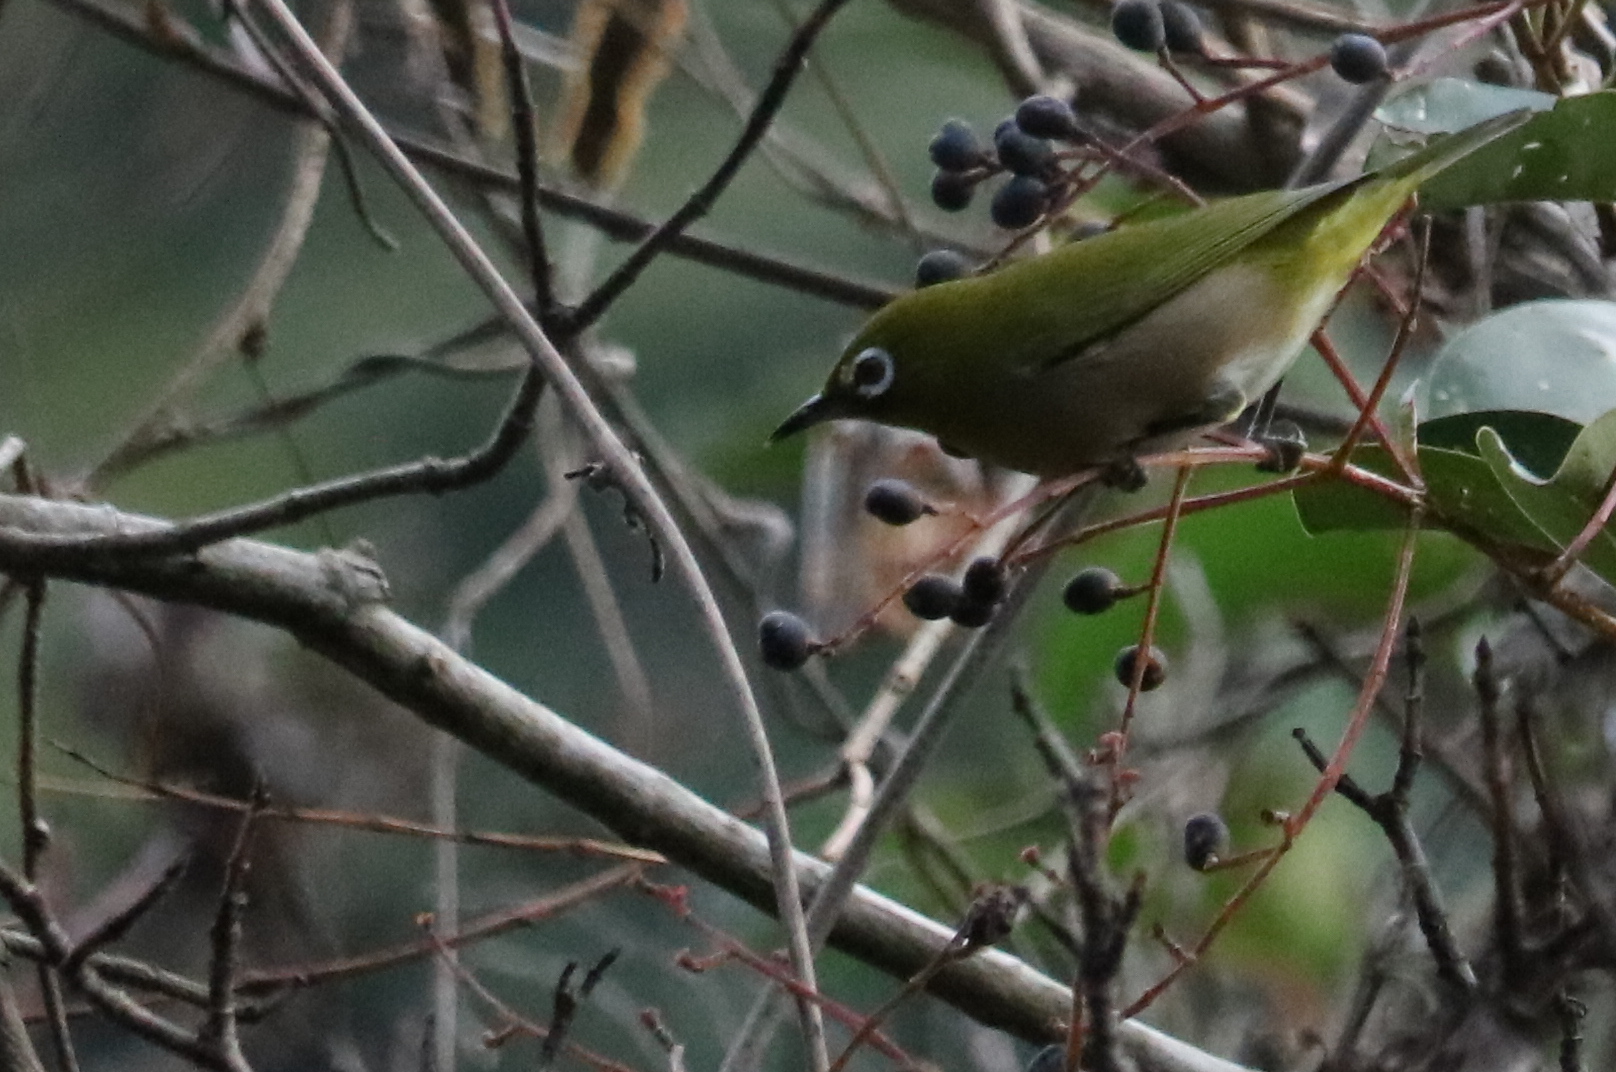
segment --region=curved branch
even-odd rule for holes
[[[387,608],[384,582],[371,570],[337,552],[307,554],[248,539],[232,540],[189,555],[127,559],[45,552],[29,537],[100,534],[162,528],[164,521],[99,507],[0,494],[0,571],[25,577],[42,575],[136,592],[164,600],[202,605],[278,627],[419,716],[599,821],[629,842],[655,851],[768,913],[776,908],[766,841],[761,831],[707,802],[662,772],[625,755],[503,682]],[[1068,989],[1006,953],[991,949],[947,967],[927,989],[984,1024],[1042,1044],[1060,1038],[1070,999]],[[954,932],[866,888],[858,887],[832,933],[831,944],[883,972],[906,979],[935,958]],[[1238,1067],[1138,1023],[1121,1025],[1121,1043],[1143,1072],[1246,1072]],[[829,870],[826,865],[799,852],[794,861],[805,890],[811,893]]]

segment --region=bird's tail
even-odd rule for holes
[[[1346,272],[1405,202],[1428,180],[1471,153],[1523,124],[1534,112],[1522,109],[1495,117],[1440,138],[1408,156],[1385,167],[1338,185],[1322,206],[1310,241],[1342,253]]]

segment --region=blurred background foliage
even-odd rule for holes
[[[189,66],[130,46],[45,0],[9,0],[0,9],[0,427],[27,440],[35,464],[64,488],[105,455],[243,288],[282,212],[296,122]],[[1327,672],[1234,708],[1233,677],[1253,684],[1311,656],[1294,623],[1311,623],[1356,660],[1385,606],[1396,534],[1305,535],[1287,498],[1271,498],[1185,520],[1161,640],[1175,666],[1169,686],[1143,701],[1140,798],[1124,816],[1111,861],[1121,875],[1142,867],[1151,878],[1146,920],[1185,940],[1205,925],[1240,877],[1193,875],[1177,860],[1179,824],[1192,811],[1221,810],[1241,847],[1269,843],[1258,813],[1295,804],[1315,780],[1289,736],[1294,725],[1333,741],[1356,685]],[[241,796],[256,769],[280,801],[426,818],[428,731],[276,636],[196,611],[142,605],[163,657],[108,595],[57,586],[47,616],[47,734],[136,777],[173,779]],[[480,615],[469,652],[503,679],[715,800],[740,806],[754,797],[751,769],[709,651],[677,589],[650,583],[643,537],[624,528],[613,494],[580,497],[655,705],[642,710],[619,684],[567,542],[557,538]],[[633,356],[631,388],[673,450],[734,495],[797,510],[803,446],[763,447],[767,432],[811,389],[863,312],[664,255],[606,316],[598,335]],[[1335,801],[1158,1019],[1211,1050],[1290,1068],[1309,1034],[1331,1032],[1374,929],[1396,902],[1395,873],[1377,830]],[[379,170],[360,158],[357,177],[395,252],[370,239],[333,168],[301,254],[272,310],[262,359],[224,361],[187,410],[218,417],[311,388],[365,355],[417,353],[488,315],[482,299]],[[454,381],[410,373],[333,401],[280,431],[171,454],[95,490],[128,509],[179,517],[260,497],[307,480],[472,447],[498,419],[509,377]],[[695,976],[671,967],[674,952],[703,943],[646,897],[621,891],[466,953],[479,978],[541,1021],[562,964],[625,949],[576,1028],[576,1041],[644,1069],[666,1060],[633,1016],[653,1004],[686,1045],[691,1068],[714,1067],[758,983],[735,966]],[[982,249],[994,241],[981,211],[945,219],[926,203],[926,141],[946,115],[989,129],[1014,103],[998,68],[975,42],[876,2],[856,2],[837,18],[813,60],[847,102],[926,228]],[[265,853],[248,928],[252,967],[286,966],[411,940],[432,900],[432,846],[419,840],[284,824]],[[450,496],[383,501],[273,534],[299,547],[368,539],[408,617],[437,629],[451,591],[554,487],[542,461],[528,450],[491,483]],[[980,681],[920,792],[981,878],[1026,879],[1019,851],[1065,837],[1054,794],[996,670]],[[219,841],[228,819],[196,808],[132,801],[73,761],[50,753],[48,889],[83,920],[179,846]],[[431,965],[424,960],[294,998],[250,1039],[255,1068],[419,1068]],[[704,235],[901,288],[924,244],[809,198],[755,157],[700,229]],[[1138,600],[1097,619],[1066,614],[1052,583],[1028,612],[1015,644],[1049,710],[1081,749],[1112,724],[1122,695],[1110,663],[1140,628]],[[648,100],[643,147],[614,195],[617,204],[658,220],[707,175],[739,129],[734,110],[677,68]],[[1475,610],[1487,564],[1451,536],[1422,538],[1411,603],[1435,618],[1433,686],[1461,692],[1469,643],[1509,602]],[[464,757],[459,820],[466,828],[594,834],[596,828],[479,756]],[[1424,781],[1418,803],[1461,922],[1485,916],[1486,832],[1437,779]],[[556,856],[469,847],[460,859],[467,916],[543,894],[600,866]],[[897,1036],[918,1055],[949,1067],[1020,1068],[1031,1052],[923,999],[898,1019]],[[433,108],[399,84],[402,46],[391,4],[364,2],[347,71],[400,124],[433,127]],[[790,29],[774,4],[701,0],[700,7],[750,86],[763,83]],[[210,889],[205,867],[131,936],[131,949],[196,971]],[[786,778],[823,771],[836,753],[790,681],[765,680]],[[800,79],[782,121],[823,146],[833,167],[863,176],[858,147],[820,81]],[[911,837],[898,834],[870,873],[875,886],[944,919],[959,911],[959,891],[924,880]],[[1158,535],[1150,528],[1108,538],[1064,559],[1060,574],[1099,562],[1138,582],[1147,576]],[[1361,368],[1384,353],[1390,329],[1378,304],[1358,293],[1336,318],[1336,339]],[[899,649],[896,637],[875,637],[828,668],[856,709]],[[88,1025],[81,1041],[93,1067],[160,1068],[178,1060]],[[833,953],[823,982],[843,1002],[873,1008],[893,984]],[[724,895],[702,890],[696,902],[705,918],[766,946],[774,927]],[[474,1015],[461,1024],[466,1067],[522,1067],[534,1059],[529,1043],[483,1051]],[[1286,398],[1347,412],[1318,363],[1304,358]],[[817,845],[841,817],[836,793],[794,811],[798,844]],[[1377,729],[1354,761],[1373,788],[1390,775],[1396,737]],[[523,24],[565,40],[571,3],[518,3]],[[497,251],[479,194],[446,178],[439,185]],[[224,43],[218,12],[185,2],[168,13]],[[1142,934],[1129,985],[1147,983],[1168,961]],[[561,76],[533,65],[542,123],[556,111]],[[794,602],[793,567],[776,565],[761,604]],[[552,250],[588,245],[580,223],[548,219]],[[1324,74],[1303,84],[1332,108],[1340,92]],[[1202,477],[1197,492],[1247,481],[1244,473]],[[756,607],[734,606],[736,635],[748,636]],[[4,650],[16,650],[17,614],[0,627]],[[606,242],[596,277],[627,248]],[[1164,498],[1159,480],[1126,508]],[[1103,11],[1055,9],[1097,25]]]

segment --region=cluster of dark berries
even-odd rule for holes
[[[917,617],[927,620],[951,619],[957,624],[970,628],[982,627],[991,619],[994,609],[1003,599],[1007,585],[1006,571],[994,557],[979,557],[970,564],[959,580],[938,574],[928,574],[918,579],[903,595],[904,605]],[[866,490],[864,504],[865,511],[884,523],[895,526],[908,525],[925,515],[938,513],[908,482],[895,478],[883,478],[872,482]]]
[[[1081,570],[1069,580],[1062,592],[1063,602],[1071,612],[1087,616],[1104,613],[1122,599],[1138,594],[1142,590],[1126,585],[1116,573],[1103,567],[1093,566]],[[1141,691],[1148,692],[1160,687],[1166,681],[1167,659],[1159,648],[1152,646],[1148,652],[1140,686]],[[1139,645],[1131,645],[1118,652],[1113,669],[1116,679],[1123,685],[1131,689],[1140,656]]]
[[[903,603],[917,617],[927,620],[951,619],[955,624],[968,628],[979,628],[990,621],[997,606],[1004,598],[1008,583],[1005,569],[995,557],[985,556],[973,560],[959,580],[938,574],[929,574],[921,577],[904,593]]]
[[[961,211],[969,205],[974,196],[976,184],[986,177],[993,162],[989,154],[982,148],[972,127],[961,119],[948,119],[929,144],[929,156],[938,169],[933,178],[931,192],[934,203],[944,211]]]
[[[1128,48],[1145,52],[1205,56],[1202,23],[1196,12],[1180,0],[1120,0],[1112,6],[1110,28],[1117,40]],[[1335,39],[1329,52],[1329,64],[1337,75],[1349,83],[1365,85],[1388,75],[1388,58],[1384,47],[1376,38],[1360,33],[1344,33]]]
[[[933,202],[946,211],[961,211],[971,203],[978,185],[996,173],[1007,173],[1009,178],[995,193],[990,204],[990,216],[997,226],[1016,231],[1034,224],[1054,203],[1056,188],[1065,178],[1056,142],[1078,143],[1085,136],[1069,103],[1053,96],[1037,95],[1022,101],[1014,114],[997,124],[989,147],[982,144],[970,125],[958,119],[947,120],[928,146],[931,160],[938,167],[931,188]]]
[[[1153,52],[1164,51],[1194,55],[1204,55],[1203,33],[1200,18],[1192,8],[1178,0],[1121,0],[1112,7],[1111,28],[1113,35],[1126,47],[1140,51]]]

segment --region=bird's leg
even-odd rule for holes
[[[1267,450],[1267,456],[1255,466],[1261,472],[1277,474],[1288,474],[1297,470],[1308,447],[1307,439],[1299,426],[1293,421],[1286,419],[1276,419],[1269,422],[1259,435],[1253,436],[1253,440]]]
[[[1307,447],[1307,441],[1299,426],[1292,421],[1274,417],[1282,381],[1275,383],[1252,409],[1245,431],[1246,437],[1267,450],[1268,456],[1256,465],[1259,471],[1278,474],[1295,472]]]
[[[1307,441],[1300,428],[1293,421],[1275,418],[1280,383],[1276,383],[1263,397],[1252,413],[1247,438],[1268,450],[1268,456],[1256,466],[1259,471],[1285,475],[1296,470],[1307,447]]]
[[[1148,481],[1148,476],[1134,455],[1130,453],[1118,458],[1105,466],[1100,479],[1108,486],[1126,493],[1136,492],[1144,488]]]
[[[1273,422],[1279,393],[1283,381],[1281,380],[1269,388],[1252,411],[1249,426],[1246,430],[1247,437],[1255,442],[1262,442],[1269,432]]]

